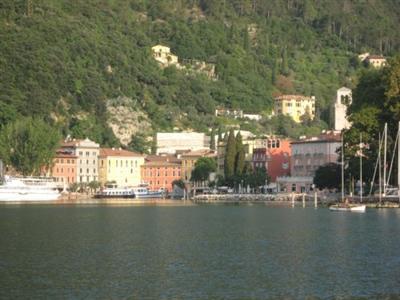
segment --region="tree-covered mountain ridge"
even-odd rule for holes
[[[273,96],[279,94],[300,94],[316,96],[319,123],[309,125],[320,127],[330,123],[330,109],[336,90],[341,86],[355,87],[357,74],[362,67],[356,58],[359,53],[366,52],[391,56],[400,49],[399,17],[400,7],[395,0],[378,1],[374,0],[340,0],[336,1],[298,0],[180,0],[176,1],[116,0],[103,1],[85,0],[70,1],[60,0],[3,0],[0,5],[0,123],[5,124],[21,116],[41,116],[59,127],[64,135],[70,134],[76,137],[89,137],[103,144],[118,144],[115,134],[120,129],[125,140],[130,133],[151,136],[155,130],[193,129],[205,131],[210,127],[231,124],[231,120],[214,117],[214,111],[217,106],[236,108],[268,115],[273,107]],[[180,60],[196,60],[214,64],[218,80],[211,80],[205,74],[182,71],[174,67],[161,68],[152,56],[151,48],[157,44],[168,46]],[[286,133],[284,125],[266,122],[243,124],[254,131],[270,130]],[[145,125],[136,128],[135,123]],[[128,122],[123,121],[132,115]]]

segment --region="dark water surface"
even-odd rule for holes
[[[326,209],[274,208],[261,206],[243,207],[216,206],[188,207],[122,207],[0,206],[0,298],[90,299],[95,298],[120,299],[195,299],[336,298],[400,298],[400,210],[370,210],[363,214],[330,212]]]

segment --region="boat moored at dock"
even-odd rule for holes
[[[0,202],[15,202],[38,201],[54,201],[59,199],[60,194],[56,188],[55,182],[52,178],[46,177],[17,177],[5,176],[0,187]]]
[[[345,204],[338,204],[332,205],[328,208],[332,211],[342,211],[359,212],[365,212],[366,210],[366,205],[349,204]]]

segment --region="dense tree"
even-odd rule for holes
[[[204,157],[202,157],[197,160],[191,175],[191,181],[196,182],[202,182],[207,181],[211,173],[216,171],[217,166],[214,158]]]
[[[24,118],[10,123],[2,128],[0,134],[0,154],[4,163],[12,166],[16,171],[20,172],[24,175],[37,175],[45,168],[50,166],[61,138],[57,129],[40,119]]]
[[[152,143],[147,140],[146,136],[142,133],[138,133],[133,135],[132,136],[131,142],[128,144],[128,148],[131,150],[141,153],[149,154],[151,150],[151,145]]]
[[[313,181],[317,188],[322,189],[326,188],[329,189],[337,189],[340,187],[341,181],[341,168],[339,164],[335,163],[331,163],[321,166],[316,170]]]
[[[400,50],[400,33],[397,29],[400,6],[390,1],[375,1],[373,6],[360,1],[315,1],[311,0],[269,1],[235,0],[147,1],[106,1],[100,5],[98,1],[34,1],[34,11],[27,17],[25,1],[2,0],[0,4],[0,41],[0,124],[5,125],[20,116],[39,116],[60,126],[65,134],[89,137],[103,144],[112,145],[118,143],[107,125],[112,117],[107,110],[107,99],[125,95],[134,101],[134,109],[147,115],[153,130],[171,130],[175,127],[182,129],[189,128],[204,132],[217,121],[213,113],[216,106],[240,108],[250,112],[271,111],[274,93],[294,93],[313,94],[317,97],[323,122],[329,122],[328,114],[332,96],[338,87],[347,82],[354,82],[355,73],[364,67],[352,60],[359,52],[382,53],[389,56]],[[160,68],[151,56],[151,47],[159,43],[167,45],[187,68]],[[201,73],[193,72],[192,59],[214,63],[218,80],[211,80]],[[392,102],[387,108],[396,111],[396,98],[388,95]]]
[[[216,129],[212,128],[210,136],[210,149],[212,150],[216,150],[215,137],[215,130]]]
[[[236,145],[235,168],[235,175],[240,176],[241,176],[244,169],[245,163],[245,150],[243,144],[242,137],[239,131],[236,136],[235,143],[236,141]]]
[[[226,145],[224,164],[224,172],[225,178],[229,178],[232,177],[235,173],[235,169],[236,153],[237,155],[236,148],[236,141],[234,131],[232,128],[229,132],[229,134]]]
[[[397,132],[400,119],[400,107],[399,103],[400,95],[400,82],[399,78],[400,70],[400,55],[391,60],[388,67],[380,70],[369,69],[361,73],[358,84],[353,93],[353,101],[348,110],[349,118],[352,123],[352,127],[344,133],[345,149],[345,160],[349,162],[348,173],[355,174],[359,173],[360,164],[359,159],[356,154],[359,150],[360,136],[362,136],[362,141],[369,146],[363,149],[363,153],[367,159],[364,160],[363,167],[364,177],[366,181],[371,181],[374,170],[379,147],[379,135],[382,134],[385,122],[388,124],[388,157],[392,156],[393,140]]]

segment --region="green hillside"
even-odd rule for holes
[[[135,0],[111,0],[105,1],[83,0],[2,0],[0,4],[0,122],[4,124],[20,116],[41,116],[60,127],[63,134],[91,137],[104,144],[116,144],[116,138],[107,124],[111,117],[107,109],[108,100],[126,96],[131,99],[130,109],[145,113],[153,128],[144,133],[151,136],[153,130],[170,130],[174,128],[204,130],[228,121],[214,118],[215,106],[241,108],[247,112],[262,112],[267,114],[271,111],[273,95],[281,93],[298,93],[316,96],[318,114],[323,121],[307,125],[321,127],[330,122],[330,106],[337,88],[343,85],[354,87],[357,71],[362,68],[356,58],[359,53],[368,52],[390,56],[400,49],[400,6],[396,0],[339,0],[335,1],[299,0]],[[210,80],[204,75],[184,72],[171,67],[162,70],[151,56],[151,47],[157,44],[167,45],[181,59],[195,59],[215,64],[218,80]],[[288,131],[279,119],[246,126],[253,130],[277,130],[284,133]]]

